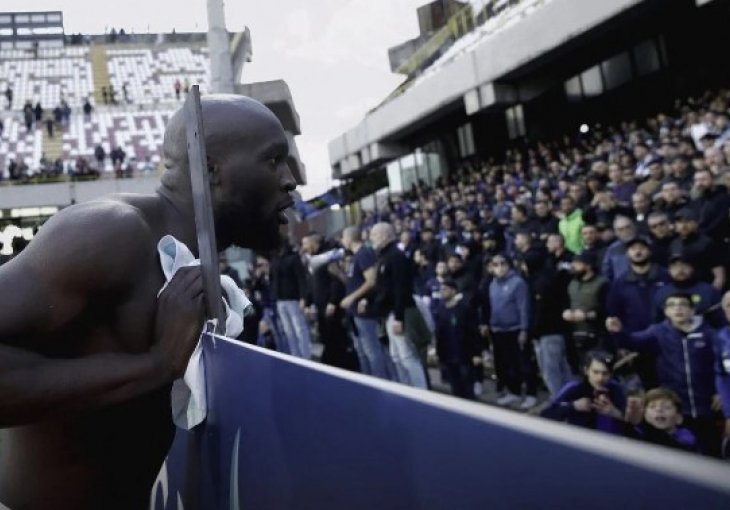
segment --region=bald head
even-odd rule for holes
[[[379,250],[395,240],[396,236],[395,231],[392,225],[385,222],[380,222],[373,226],[370,233],[370,240],[374,249]]]
[[[229,94],[212,94],[201,96],[201,105],[206,149],[208,160],[214,160],[237,145],[252,141],[252,139],[263,126],[283,130],[278,119],[266,106],[255,100],[245,96]],[[168,171],[187,173],[189,168],[187,151],[186,114],[183,106],[172,115],[166,126],[162,148],[165,166]]]
[[[253,249],[274,249],[280,242],[279,225],[287,220],[280,212],[293,201],[289,193],[296,185],[287,163],[289,144],[281,123],[269,109],[259,102],[245,96],[221,94],[201,96],[202,117],[216,236],[222,249],[232,244]],[[161,194],[183,203],[189,203],[191,197],[190,166],[188,160],[185,110],[181,108],[172,116],[166,128],[163,145],[163,153],[167,170],[162,179]]]

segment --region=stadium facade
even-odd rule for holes
[[[725,21],[730,18],[730,2],[723,0],[603,0],[599,2],[564,0],[470,0],[439,28],[391,50],[391,68],[406,75],[405,82],[353,128],[329,142],[329,152],[333,178],[341,180],[343,189],[371,189],[380,182],[380,196],[408,189],[419,180],[430,184],[439,176],[470,161],[500,157],[508,147],[578,133],[579,126],[590,129],[671,108],[674,98],[685,97],[730,83],[730,68],[721,64]],[[375,196],[355,195],[346,209],[353,216],[362,208],[377,207]]]

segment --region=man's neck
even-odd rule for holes
[[[363,245],[363,243],[359,242],[352,242],[351,245],[351,250],[353,254],[356,254],[360,249]]]
[[[640,265],[632,264],[631,263],[631,268],[633,273],[637,275],[643,275],[647,274],[650,270],[651,266],[652,265],[648,263]]]
[[[693,323],[691,318],[690,320],[679,322],[671,322],[671,323],[674,328],[684,332],[687,333],[691,332]]]
[[[191,200],[187,200],[174,191],[162,185],[157,191],[160,201],[161,214],[162,218],[161,225],[163,231],[161,235],[169,234],[173,236],[179,241],[183,243],[197,256],[198,252],[197,235],[195,221],[193,204]]]

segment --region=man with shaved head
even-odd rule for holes
[[[158,191],[151,195],[114,195],[66,208],[48,221],[24,252],[0,268],[0,287],[13,290],[0,295],[0,427],[4,427],[0,457],[0,501],[11,508],[132,509],[147,507],[151,488],[174,436],[170,405],[171,382],[182,376],[204,322],[202,281],[199,267],[179,270],[159,298],[157,294],[165,281],[157,251],[158,240],[169,233],[198,254],[185,134],[185,115],[181,109],[171,118],[166,131],[163,148],[167,170]],[[216,237],[221,250],[233,244],[256,249],[274,249],[279,239],[278,226],[286,220],[282,212],[292,201],[288,193],[296,186],[286,162],[288,142],[280,122],[264,105],[243,96],[214,95],[201,98]]]
[[[390,351],[396,370],[399,382],[421,388],[427,388],[427,379],[419,348],[423,351],[430,340],[430,334],[425,323],[416,306],[413,297],[414,269],[408,259],[397,247],[395,230],[392,225],[385,223],[377,223],[371,228],[370,239],[373,247],[378,253],[378,260],[375,287],[375,306],[380,317],[385,319]],[[367,305],[367,300],[361,300],[361,304]]]
[[[357,332],[355,345],[360,361],[360,367],[362,372],[376,377],[387,378],[386,354],[379,339],[377,315],[372,302],[372,294],[375,287],[377,256],[373,249],[363,244],[360,229],[354,226],[344,228],[342,235],[342,246],[353,255],[346,268],[346,290],[347,294],[340,303],[340,307],[352,316]],[[358,310],[358,301],[370,297],[370,302]]]

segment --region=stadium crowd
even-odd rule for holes
[[[730,298],[728,283],[730,213],[730,91],[723,90],[677,103],[675,112],[613,127],[606,126],[563,140],[512,147],[501,161],[472,161],[430,186],[420,182],[405,194],[390,197],[386,206],[364,214],[361,222],[329,240],[314,232],[270,258],[259,256],[244,285],[258,309],[243,339],[310,359],[315,331],[323,345],[322,362],[423,388],[431,387],[428,365],[436,365],[456,396],[474,400],[484,389],[484,373],[494,376],[498,404],[586,427],[714,456],[727,455],[730,432]],[[540,403],[541,384],[551,397]]]

